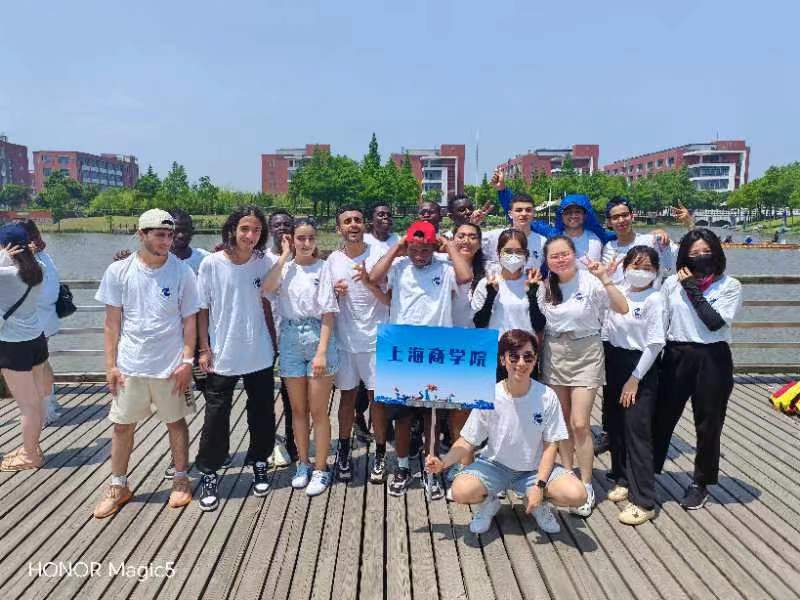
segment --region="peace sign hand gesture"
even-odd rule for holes
[[[484,221],[486,217],[491,211],[493,207],[493,203],[491,201],[487,201],[480,209],[473,211],[469,219],[469,222],[475,225],[480,225]]]
[[[527,274],[527,278],[525,283],[525,287],[526,291],[530,290],[531,288],[539,285],[543,280],[539,269],[528,269]]]

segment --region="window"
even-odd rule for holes
[[[60,169],[61,174],[65,176],[69,176],[70,174],[68,169]]]
[[[662,159],[658,159],[656,162],[656,166],[660,168],[663,167],[664,163],[664,160]]]
[[[654,164],[653,161],[648,161],[647,164],[647,169],[649,170],[653,169]]]
[[[668,160],[668,165],[669,167],[673,167],[675,164],[675,158],[673,157],[669,157]]]
[[[67,166],[69,163],[69,157],[65,156],[59,156],[58,158],[58,162],[60,166]]]
[[[641,173],[643,169],[643,167],[642,163],[640,163],[636,165],[636,167],[637,173]]]
[[[43,173],[45,177],[49,177],[51,175],[52,171],[52,169],[48,168],[44,168]]]

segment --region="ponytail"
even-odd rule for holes
[[[18,267],[18,274],[22,281],[27,285],[32,287],[42,283],[44,276],[41,266],[34,256],[30,249],[26,248],[23,252],[14,256],[13,259]]]

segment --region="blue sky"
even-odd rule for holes
[[[162,175],[174,159],[185,165],[192,180],[207,174],[220,185],[255,191],[260,185],[260,154],[282,147],[327,141],[335,152],[361,158],[373,131],[377,133],[383,158],[403,147],[425,147],[448,143],[467,143],[467,181],[475,180],[475,135],[480,131],[480,172],[530,148],[600,143],[601,163],[688,142],[745,137],[752,147],[751,178],[770,166],[800,159],[798,4],[784,1],[571,2],[474,1],[342,2],[101,2],[93,0],[67,3],[46,1],[0,5],[0,131],[31,149],[72,149],[136,154],[143,168],[151,163]]]

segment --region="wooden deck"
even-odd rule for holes
[[[721,479],[706,510],[685,513],[677,504],[691,472],[693,429],[690,411],[677,427],[666,474],[658,478],[660,513],[655,521],[635,529],[617,523],[617,508],[606,499],[608,454],[595,461],[595,483],[600,504],[588,520],[559,512],[563,532],[554,536],[542,535],[517,499],[507,500],[489,533],[479,538],[469,533],[470,508],[441,501],[428,502],[418,482],[403,499],[387,496],[383,487],[366,484],[367,452],[359,445],[354,453],[356,479],[349,485],[335,484],[327,493],[312,500],[290,488],[291,469],[273,471],[272,490],[264,499],[252,496],[250,471],[242,469],[247,428],[241,397],[236,401],[232,417],[234,464],[222,478],[220,510],[204,514],[193,504],[177,511],[166,506],[170,483],[161,477],[170,460],[165,428],[152,418],[138,427],[129,471],[135,498],[113,518],[95,521],[90,514],[109,477],[110,425],[106,417],[110,398],[102,387],[65,387],[60,397],[66,411],[57,425],[44,431],[45,468],[34,472],[0,473],[0,593],[3,600],[45,598],[305,598],[345,600],[352,598],[593,599],[655,598],[800,599],[800,421],[770,411],[766,401],[771,388],[787,378],[738,376],[722,441]],[[7,452],[20,444],[19,414],[11,401],[0,401],[0,448]],[[191,457],[197,451],[203,411],[190,420]],[[123,564],[132,569],[152,566],[151,572],[109,574]],[[100,563],[95,577],[84,576],[88,564]],[[174,575],[164,578],[164,567],[173,561]],[[72,563],[73,575],[53,572]]]

